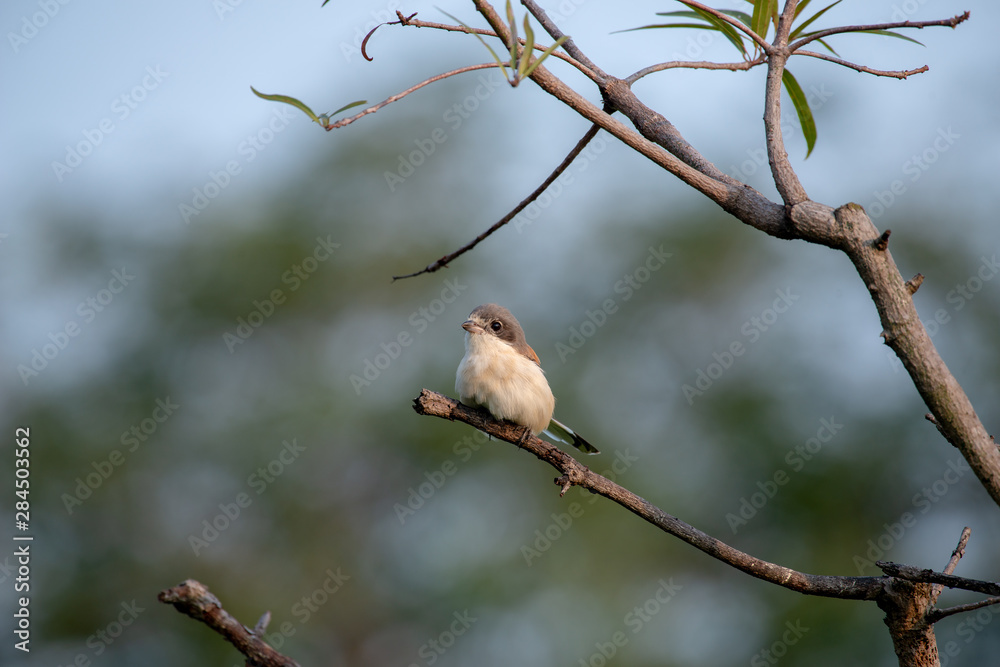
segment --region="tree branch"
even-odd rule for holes
[[[625,82],[631,85],[640,79],[653,73],[678,68],[743,71],[748,70],[765,62],[765,57],[762,55],[755,59],[733,63],[716,63],[708,61],[671,61],[657,64],[646,67],[625,78]]]
[[[424,388],[414,402],[414,409],[417,413],[466,423],[490,435],[521,447],[554,467],[561,475],[555,481],[565,491],[574,484],[611,500],[655,526],[728,565],[755,577],[804,594],[845,599],[872,600],[879,596],[888,578],[816,575],[803,573],[750,556],[672,516],[625,488],[594,472],[558,448],[534,436],[529,437],[522,442],[524,428],[511,423],[495,421],[487,412],[469,407],[439,393]]]
[[[426,79],[405,90],[361,111],[353,116],[341,119],[333,123],[326,125],[324,129],[330,131],[350,124],[365,116],[376,112],[386,106],[403,98],[421,88],[446,78],[471,71],[500,67],[496,62],[468,66],[452,70]]]
[[[969,540],[971,536],[971,528],[967,526],[963,528],[959,541],[943,571],[946,574],[952,574],[963,556]],[[945,586],[941,584],[935,584],[932,588],[931,604],[936,604],[939,597]]]
[[[917,582],[940,584],[947,587],[976,592],[994,596],[1000,596],[1000,583],[965,578],[943,573],[936,572],[930,569],[923,569],[907,565],[883,561],[876,561],[876,565],[887,574],[900,579]]]
[[[590,78],[599,83],[601,79],[605,79],[609,76],[583,53],[571,38],[563,33],[549,17],[543,9],[531,0],[521,0],[522,4],[540,23],[554,41],[562,37],[567,37],[562,46],[575,60],[583,64],[598,76]]]
[[[224,610],[219,600],[201,583],[190,578],[178,586],[161,591],[158,596],[158,600],[164,603],[171,604],[180,612],[204,623],[231,643],[247,658],[247,665],[253,667],[299,667],[297,662],[279,653],[259,638],[269,619],[269,613],[264,613],[253,632]]]
[[[966,12],[948,19],[913,22],[909,21],[867,25],[844,26],[822,30],[806,36],[791,44],[790,49],[794,51],[811,42],[831,35],[849,32],[863,32],[875,30],[884,30],[902,28],[911,28],[922,29],[926,27],[949,27],[953,28],[970,18],[970,12]]]
[[[593,125],[549,176],[527,197],[516,206],[506,215],[470,242],[457,250],[442,257],[423,269],[409,274],[393,276],[393,281],[417,276],[426,273],[432,273],[446,266],[453,260],[471,250],[482,241],[512,220],[519,213],[543,193],[569,166],[594,137],[600,129],[597,125]]]
[[[764,122],[767,152],[772,175],[777,189],[786,206],[792,206],[807,200],[808,196],[790,163],[784,146],[781,125],[781,102],[782,82],[785,66],[791,50],[786,47],[794,16],[796,0],[788,0],[779,19],[773,48],[767,60],[768,67],[765,88]]]
[[[824,60],[850,68],[859,72],[872,74],[877,76],[890,77],[900,79],[905,79],[909,76],[924,73],[930,69],[926,65],[915,69],[894,71],[892,70],[879,70],[871,68],[828,55],[806,50],[797,50],[791,54],[811,57]]]
[[[976,610],[985,607],[1000,604],[1000,597],[991,597],[975,602],[942,609],[933,609],[928,614],[929,623],[935,623],[949,616]]]

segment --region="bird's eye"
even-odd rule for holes
[[[493,332],[498,333],[502,330],[503,326],[501,322],[497,321],[493,321],[490,326]]]

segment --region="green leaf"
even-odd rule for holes
[[[513,11],[511,1],[507,0],[506,7],[506,12],[510,29],[511,37],[511,44],[509,45],[510,61],[512,64],[512,69],[517,56],[518,35],[516,22]]]
[[[443,10],[439,10],[454,21],[463,27],[467,33],[476,37],[488,50],[500,68],[504,77],[510,82],[510,79],[507,73],[506,63],[500,60],[496,53],[482,37],[477,33],[473,32],[472,28],[454,16],[448,13]]]
[[[730,16],[736,19],[741,22],[745,25],[749,27],[752,20],[751,15],[741,11],[735,10],[720,10],[721,12]]]
[[[708,22],[725,36],[741,53],[744,57],[748,56],[743,42],[743,36],[733,26],[710,13],[694,6],[688,5],[704,20]],[[683,0],[678,0],[684,4],[688,4]]]
[[[923,46],[926,46],[917,40],[888,30],[869,30],[865,31],[858,31],[864,34],[875,34],[898,38],[907,41]]]
[[[817,41],[833,54],[839,57],[839,53],[838,53],[823,39],[818,39]]]
[[[742,34],[738,32],[733,26],[710,13],[688,4],[685,0],[679,0],[698,14],[700,18],[710,23],[713,27],[721,32],[741,53],[745,58],[747,54],[742,38]]]
[[[807,27],[813,22],[820,17],[827,11],[841,2],[843,0],[837,0],[826,7],[825,7],[794,29],[790,34],[789,38],[790,40],[794,39]]]
[[[804,0],[798,4],[795,11],[793,18],[797,18],[808,6],[812,0]]]
[[[672,28],[689,28],[713,30],[717,30],[714,26],[702,23],[682,24],[684,23],[674,23],[672,24],[653,24],[632,28],[615,31],[610,34],[614,34],[649,29]]]
[[[814,148],[817,136],[815,122],[805,95],[794,76],[786,68],[782,75],[782,81],[785,89],[794,105],[807,146],[807,159]]]
[[[264,94],[257,91],[251,86],[252,92],[259,97],[266,100],[281,102],[291,105],[301,110],[308,115],[311,120],[323,125],[318,116],[306,105],[295,98],[289,96],[277,94]]]
[[[367,104],[367,100],[360,100],[348,104],[327,115],[330,116],[334,116],[342,112],[355,107],[362,105]]]
[[[530,24],[528,15],[526,13],[524,17],[525,41],[525,46],[518,64],[518,76],[523,78],[530,63],[533,54],[534,44],[534,34]]]
[[[756,0],[754,3],[754,9],[750,24],[748,24],[753,31],[762,38],[766,38],[770,24],[772,15],[775,10],[775,0]]]
[[[564,43],[569,37],[565,35],[561,37],[553,44],[549,47],[533,62],[527,68],[523,76],[528,77],[553,51]]]

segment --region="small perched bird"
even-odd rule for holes
[[[507,309],[495,304],[485,304],[475,308],[461,327],[466,330],[464,356],[458,367],[456,378],[456,389],[462,402],[470,406],[486,408],[497,420],[506,420],[525,427],[535,436],[544,431],[553,439],[570,444],[584,452],[599,453],[594,446],[552,417],[555,400],[535,352],[527,343],[522,328],[514,316]]]

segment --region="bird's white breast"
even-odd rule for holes
[[[484,407],[497,419],[505,419],[530,428],[536,435],[549,426],[554,408],[555,399],[542,370],[535,362],[523,356],[507,343],[490,334],[476,334],[466,333],[466,353],[458,368],[456,379],[456,389],[463,403]]]

